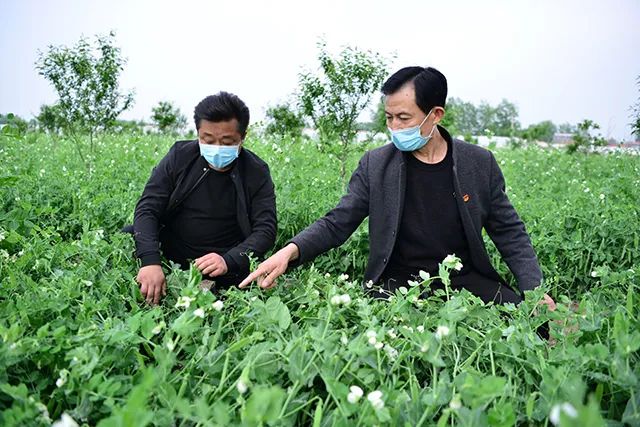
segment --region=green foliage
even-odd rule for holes
[[[330,55],[324,42],[319,42],[318,60],[320,64],[320,73],[302,72],[299,77],[299,104],[302,114],[309,118],[319,133],[321,145],[329,151],[337,155],[341,162],[340,172],[343,179],[346,175],[346,161],[356,135],[358,116],[369,104],[374,93],[379,90],[387,71],[386,61],[379,53],[364,51],[351,47],[345,47],[335,58]]]
[[[151,117],[152,121],[160,133],[173,135],[182,133],[187,124],[187,118],[181,113],[179,108],[168,101],[160,101],[156,106],[152,108],[152,115]]]
[[[577,126],[569,123],[563,123],[559,125],[558,126],[558,132],[561,133],[571,134],[575,133],[577,130]]]
[[[267,124],[265,131],[267,135],[280,136],[282,137],[287,136],[293,138],[300,138],[305,125],[304,119],[300,113],[296,111],[288,104],[277,104],[279,105],[269,107],[266,111],[266,118]]]
[[[0,115],[0,124],[4,124],[1,131],[5,135],[17,137],[21,137],[28,131],[29,125],[27,121],[16,115],[12,113],[8,113],[7,115]]]
[[[512,103],[504,98],[496,107],[484,102],[477,106],[470,102],[466,102],[458,98],[453,97],[447,101],[445,118],[443,120],[443,125],[457,134],[482,135],[489,132],[497,136],[516,136],[520,128],[517,107]]]
[[[94,45],[83,37],[73,47],[61,46],[50,46],[46,52],[39,52],[35,69],[53,86],[59,97],[55,113],[60,117],[64,133],[76,140],[77,150],[86,164],[84,150],[79,135],[89,134],[89,154],[93,154],[94,138],[97,132],[108,129],[122,112],[130,108],[133,102],[133,92],[121,92],[119,85],[119,78],[126,62],[121,55],[120,48],[115,46],[115,35],[112,31],[108,36],[96,36]]]
[[[531,125],[521,132],[521,137],[529,141],[544,141],[549,143],[552,142],[554,136],[557,131],[556,125],[551,121],[547,120],[536,124]]]
[[[40,112],[36,117],[39,128],[49,133],[61,133],[65,126],[65,120],[64,114],[59,104],[55,104],[51,105],[41,105]]]
[[[634,106],[630,107],[632,112],[631,117],[632,121],[631,124],[632,132],[636,137],[640,139],[640,95],[638,101]],[[640,93],[640,76],[638,76],[637,81]]]
[[[388,132],[387,125],[385,110],[384,97],[382,97],[373,110],[373,114],[372,121],[366,130],[370,131],[373,137],[379,134],[385,134]]]
[[[573,136],[573,141],[567,147],[567,152],[571,154],[580,151],[586,152],[593,149],[593,148],[606,145],[606,140],[598,134],[596,135],[591,134],[596,130],[600,128],[598,124],[586,118],[584,121],[578,124],[576,132]]]
[[[96,143],[95,179],[87,181],[82,163],[75,156],[72,140],[39,134],[39,143],[0,134],[0,412],[0,425],[48,425],[66,415],[89,425],[475,425],[550,425],[549,417],[557,415],[561,425],[634,425],[640,418],[638,392],[640,373],[640,315],[638,299],[640,276],[640,161],[638,156],[573,154],[532,148],[494,152],[507,180],[507,193],[526,224],[546,277],[545,288],[528,293],[522,306],[486,306],[464,290],[423,300],[414,298],[430,284],[428,279],[395,293],[389,302],[368,299],[360,283],[368,253],[366,223],[345,245],[285,275],[273,291],[231,289],[215,294],[199,290],[199,272],[167,268],[168,294],[159,307],[145,306],[134,280],[137,269],[132,238],[117,231],[130,220],[145,181],[173,141],[159,135],[108,135]],[[278,247],[337,203],[343,191],[336,156],[319,154],[314,146],[286,139],[248,139],[245,144],[269,163],[278,195]],[[553,314],[537,305],[545,290],[559,303]],[[550,320],[551,344],[539,338],[536,328]],[[489,246],[493,263],[508,277],[495,247]],[[362,152],[353,152],[348,158],[348,170],[353,170]],[[351,386],[361,387],[364,396],[350,399]],[[332,304],[333,297],[347,294],[351,302]],[[175,305],[180,297],[191,297],[188,307]],[[373,390],[382,392],[380,400],[366,398]],[[454,264],[443,264],[442,274],[446,276]]]

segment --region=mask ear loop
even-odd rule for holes
[[[421,137],[421,128],[422,126],[426,121],[432,112],[435,107],[433,107],[426,116],[418,127],[418,129]],[[434,123],[434,127],[431,132],[426,138],[431,138],[435,128],[435,124]]]

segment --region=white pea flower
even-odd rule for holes
[[[606,196],[604,196],[606,195],[601,193],[599,196],[600,200],[604,200]]]
[[[560,413],[563,412],[571,418],[576,418],[578,414],[575,408],[569,403],[566,402],[562,404],[557,404],[553,406],[551,410],[549,415],[549,419],[553,425],[560,425]]]
[[[82,283],[88,287],[91,287],[93,284],[93,282],[88,280],[82,280]]]
[[[584,189],[585,194],[586,193],[590,192],[590,190],[588,187]]]
[[[0,231],[0,242],[4,240],[5,240],[5,233],[2,231]]]
[[[457,261],[455,255],[454,255],[448,254],[443,261],[444,264],[452,264]]]
[[[191,302],[195,300],[194,299],[190,297],[186,296],[182,296],[178,298],[178,299],[175,306],[177,308],[183,307],[184,308],[189,308]]]
[[[223,301],[221,300],[216,300],[212,305],[213,309],[217,311],[221,311],[223,309],[224,305]]]
[[[449,327],[445,326],[438,326],[435,335],[435,337],[440,340],[441,339],[449,335],[450,331]]]
[[[59,374],[59,378],[56,381],[56,386],[59,388],[66,384],[68,378],[69,372],[68,370],[64,369],[62,370],[61,370]]]
[[[330,273],[325,273],[324,277],[328,279],[329,278],[331,277]]]
[[[348,280],[349,276],[348,274],[341,274],[338,278],[339,281],[344,281]]]
[[[408,293],[408,289],[406,287],[402,286],[397,289],[399,290],[401,294],[406,295]]]
[[[591,277],[595,278],[598,277],[598,274],[595,270],[591,272]]]
[[[52,424],[53,427],[79,427],[79,426],[75,420],[65,412],[66,413],[63,413],[60,419]]]
[[[370,280],[366,282],[365,286],[368,288],[372,288],[373,284],[373,282],[374,281]]]
[[[332,305],[349,305],[351,302],[351,297],[347,294],[344,294],[340,295],[334,295],[330,300]]]
[[[160,333],[164,327],[165,326],[165,322],[163,320],[162,322],[155,326],[151,331],[153,335],[156,335]]]
[[[240,394],[242,394],[246,393],[248,389],[248,385],[245,383],[243,379],[239,379],[236,385],[236,387],[237,389]]]
[[[426,353],[429,349],[429,345],[428,343],[424,343],[421,347],[420,350],[422,353]]]
[[[195,309],[193,313],[195,317],[203,318],[205,317],[205,313],[203,309],[201,308]]]
[[[423,325],[420,325],[416,327],[416,330],[421,333],[422,333],[426,330],[425,329]]]
[[[374,336],[370,336],[368,340],[369,344],[374,345],[378,344],[377,343],[377,338]]]
[[[420,270],[419,273],[420,278],[423,280],[428,280],[430,278],[430,274],[429,273],[422,270]]]
[[[366,333],[366,336],[370,338],[373,337],[375,338],[377,335],[377,333],[376,332],[372,330],[368,330]]]
[[[461,399],[460,401],[460,397],[457,393],[456,395],[454,395],[449,404],[449,407],[454,410],[460,409],[462,406]]]
[[[375,344],[374,342],[374,347],[376,350],[380,350],[381,349],[384,347],[384,343],[380,342],[376,342]]]
[[[354,403],[355,403],[362,397],[364,393],[362,389],[359,387],[354,385],[350,387],[350,391],[347,397],[348,402],[353,404]]]
[[[396,349],[388,345],[384,347],[385,352],[386,352],[390,359],[395,360],[397,357],[399,353],[398,352]]]
[[[166,344],[166,348],[171,352],[173,352],[175,348],[175,342],[174,344],[173,340],[169,340]]]
[[[348,343],[348,338],[344,334],[342,335],[340,340],[342,344],[346,346]]]
[[[397,338],[397,335],[394,329],[390,329],[387,331],[387,335],[391,338],[393,339]]]
[[[462,263],[461,262],[457,262],[454,266],[453,268],[457,271],[460,271],[463,267]]]
[[[367,395],[367,399],[372,405],[376,410],[382,409],[384,406],[384,401],[382,400],[382,396],[383,396],[382,392],[378,390],[376,390],[371,392]]]

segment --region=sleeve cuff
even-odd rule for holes
[[[239,269],[239,265],[232,257],[229,253],[227,253],[222,256],[227,266],[228,272],[237,272]]]
[[[145,255],[140,257],[141,264],[141,268],[149,265],[161,265],[161,258],[159,253],[154,253],[156,254],[151,254]]]

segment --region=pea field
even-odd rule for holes
[[[168,293],[159,306],[146,305],[134,280],[138,270],[132,237],[118,230],[133,220],[133,210],[152,169],[174,142],[173,137],[126,134],[99,137],[93,153],[80,160],[75,142],[53,135],[29,133],[23,136],[0,135],[0,426],[90,425],[107,426],[451,426],[640,426],[640,157],[627,154],[567,154],[561,150],[528,148],[494,150],[506,178],[508,195],[528,228],[545,277],[544,286],[528,293],[522,305],[488,306],[466,291],[417,299],[432,278],[400,290],[386,301],[368,299],[361,283],[368,252],[366,221],[344,245],[283,276],[275,289],[266,292],[256,287],[215,292],[200,289],[200,273],[167,266]],[[250,136],[244,145],[268,162],[276,188],[278,217],[277,248],[336,204],[345,188],[338,159],[317,149],[314,143]],[[489,252],[500,273],[514,283],[488,237]],[[553,313],[538,304],[546,291],[559,305]],[[363,145],[349,158],[351,172],[367,147]],[[536,330],[548,321],[551,339],[541,339]],[[445,279],[453,264],[450,259],[440,266]]]

